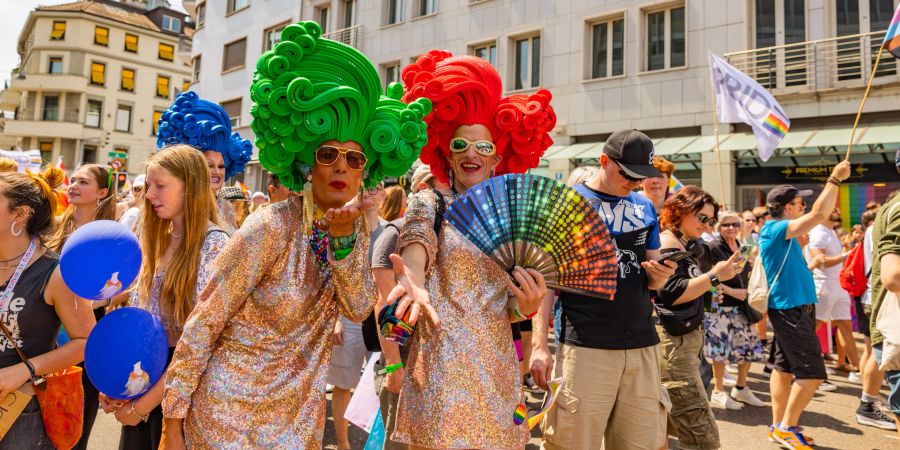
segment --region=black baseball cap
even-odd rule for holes
[[[778,205],[786,205],[791,202],[797,197],[808,197],[813,194],[813,190],[801,190],[791,185],[779,185],[768,192],[766,200],[767,204]]]
[[[620,130],[613,133],[606,141],[602,152],[609,158],[619,164],[624,172],[634,178],[664,177],[653,165],[654,153],[653,144],[649,137],[637,130]]]

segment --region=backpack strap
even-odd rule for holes
[[[437,209],[434,223],[433,227],[436,235],[439,235],[442,228],[442,225],[446,211],[446,202],[443,196],[440,192],[433,188],[431,188],[436,197],[437,201]]]

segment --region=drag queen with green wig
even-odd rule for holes
[[[369,239],[362,215],[366,202],[346,206],[366,186],[375,186],[384,176],[400,176],[408,170],[428,138],[424,118],[432,109],[429,99],[401,102],[402,87],[395,83],[383,95],[379,77],[371,62],[354,48],[320,37],[321,29],[315,22],[302,22],[286,27],[274,49],[263,54],[257,63],[251,90],[253,126],[262,165],[291,189],[304,191],[303,198],[293,197],[249,217],[218,257],[211,279],[187,322],[168,371],[164,404],[164,448],[320,448],[325,422],[325,379],[332,351],[331,334],[339,314],[360,322],[372,311],[375,297],[367,258]]]

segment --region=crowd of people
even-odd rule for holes
[[[127,189],[116,191],[109,169],[92,163],[75,169],[66,188],[68,208],[57,208],[62,171],[0,172],[0,325],[0,399],[15,390],[31,391],[38,378],[83,361],[85,342],[94,324],[112,309],[128,304],[150,312],[166,330],[168,356],[166,374],[141,396],[127,402],[102,394],[84,376],[84,425],[77,448],[86,448],[99,408],[121,422],[120,448],[320,448],[329,391],[338,449],[350,448],[346,411],[370,352],[379,352],[374,381],[385,429],[384,448],[523,448],[531,433],[516,417],[524,407],[524,390],[547,389],[552,379],[563,380],[554,406],[540,424],[546,449],[662,449],[673,435],[684,449],[714,449],[722,447],[713,408],[771,407],[772,419],[766,438],[790,448],[810,449],[814,440],[801,426],[801,415],[817,391],[828,391],[827,376],[841,372],[862,386],[856,418],[863,425],[896,430],[893,414],[900,414],[900,371],[878,369],[886,342],[874,320],[888,293],[900,292],[900,218],[894,210],[899,198],[868,206],[860,225],[841,237],[841,215],[835,208],[839,185],[851,175],[848,161],[837,164],[818,197],[789,185],[774,187],[760,207],[736,212],[697,186],[671,187],[675,165],[655,155],[652,140],[639,130],[620,130],[608,137],[594,165],[574,169],[567,183],[596,208],[615,244],[618,266],[614,301],[549,289],[540,271],[517,266],[508,274],[443,219],[449,205],[469,189],[491,177],[535,168],[556,122],[549,91],[504,97],[500,78],[493,66],[478,58],[431,50],[403,71],[403,84],[383,88],[374,66],[358,50],[323,38],[315,22],[288,25],[275,49],[260,58],[252,89],[254,128],[262,164],[269,172],[266,194],[225,186],[225,181],[243,170],[252,145],[233,132],[222,108],[187,91],[160,118],[159,147]],[[77,298],[62,281],[58,254],[76,229],[94,220],[119,220],[138,237],[143,256],[137,280],[125,293],[98,303]],[[34,397],[0,442],[0,449],[52,448]],[[850,294],[842,283],[845,261],[856,251],[863,260],[863,290]],[[387,338],[379,319],[387,311],[416,330],[405,342]],[[752,363],[767,365],[770,406],[747,386]],[[749,303],[756,270],[762,270],[768,297],[763,311]],[[415,168],[408,188],[383,185],[384,177],[403,177],[418,156],[424,163]],[[853,315],[866,339],[860,355],[853,333]],[[886,378],[891,392],[886,401],[879,393]],[[61,326],[70,341],[56,345]]]

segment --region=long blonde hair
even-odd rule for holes
[[[183,222],[183,233],[181,241],[165,270],[160,297],[160,309],[172,316],[180,329],[193,309],[200,254],[210,221],[218,226],[216,209],[210,186],[210,177],[205,158],[199,151],[187,145],[175,145],[163,149],[152,155],[147,164],[147,168],[156,167],[164,169],[184,183]],[[140,296],[145,299],[149,297],[154,277],[159,269],[159,263],[170,243],[170,232],[171,220],[162,219],[156,214],[145,194],[141,219],[142,223],[140,242],[143,254],[141,270],[139,274]]]
[[[76,171],[86,170],[95,180],[99,189],[107,189],[107,195],[101,198],[99,203],[95,209],[91,221],[96,220],[116,220],[116,192],[110,187],[111,176],[109,170],[97,164],[88,164],[80,167]],[[47,241],[47,247],[57,252],[61,252],[63,246],[68,238],[74,231],[76,227],[74,217],[75,205],[71,203],[65,211],[59,221],[54,232]]]
[[[380,209],[379,214],[382,218],[389,222],[397,219],[401,217],[403,213],[403,199],[406,195],[404,189],[399,186],[392,186],[385,189],[385,199]]]

